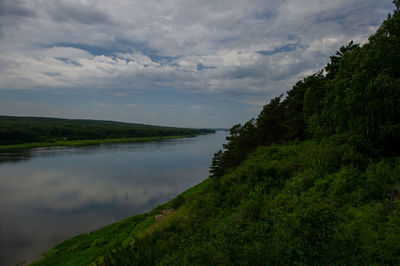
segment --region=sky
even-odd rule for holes
[[[0,115],[35,116],[96,119],[184,127],[229,127],[257,116],[262,107],[272,98],[285,93],[299,80],[322,69],[338,48],[352,40],[364,44],[393,9],[392,0],[167,0],[163,1],[149,0],[144,1],[108,0],[0,0]]]

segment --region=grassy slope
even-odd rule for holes
[[[112,143],[126,143],[137,142],[152,141],[181,138],[190,137],[192,135],[183,135],[179,136],[170,136],[148,137],[125,138],[105,139],[99,139],[77,140],[57,140],[50,142],[38,142],[17,144],[5,145],[0,145],[0,151],[31,148],[40,147],[63,146],[77,146],[92,145]]]
[[[113,251],[117,247],[130,245],[138,234],[142,233],[156,222],[155,216],[160,215],[162,210],[169,209],[173,206],[179,204],[187,198],[195,196],[207,186],[210,180],[206,180],[187,190],[169,202],[159,206],[153,210],[147,213],[134,216],[92,232],[87,234],[83,234],[65,241],[57,245],[46,253],[42,259],[31,265],[87,265],[94,262],[102,261],[103,255]]]
[[[400,157],[380,159],[369,157],[357,151],[353,145],[348,144],[348,136],[334,136],[321,142],[313,141],[279,146],[261,147],[236,169],[217,179],[210,179],[184,193],[166,205],[146,214],[133,217],[90,234],[71,239],[57,246],[35,265],[65,264],[70,265],[188,265],[229,265],[233,264],[254,265],[290,265],[294,264],[317,265],[335,264],[364,265],[400,264]],[[163,208],[173,207],[177,210],[157,223],[154,217]]]

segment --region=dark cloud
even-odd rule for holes
[[[256,78],[258,79],[263,77],[268,73],[265,73],[265,69],[258,65],[252,65],[250,66],[239,66],[235,67],[230,71],[226,74],[226,78],[233,79],[243,79]]]
[[[5,28],[11,25],[14,27],[22,23],[25,18],[33,18],[37,15],[35,11],[26,6],[22,1],[16,0],[0,0],[0,37],[2,37]]]
[[[34,17],[36,16],[36,12],[24,6],[24,5],[21,1],[15,0],[3,0],[1,1],[0,2],[0,18],[9,17],[9,16],[22,17]]]
[[[99,24],[110,25],[114,24],[111,18],[105,13],[99,10],[92,6],[84,5],[80,2],[76,2],[70,3],[71,2],[53,1],[42,4],[46,11],[54,21],[59,23],[74,22],[90,25],[93,24]]]
[[[51,77],[61,76],[62,74],[58,72],[43,72],[43,74]]]

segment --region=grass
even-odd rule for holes
[[[67,240],[57,245],[43,255],[45,256],[31,265],[93,265],[102,264],[103,255],[113,250],[118,247],[131,245],[136,237],[140,237],[148,233],[163,227],[174,220],[182,216],[182,207],[166,219],[157,222],[155,216],[160,214],[162,210],[171,208],[176,200],[182,197],[186,199],[194,196],[202,191],[208,186],[210,179],[207,179],[202,182],[190,188],[168,202],[155,208],[151,211],[143,214],[133,216],[116,223],[107,226],[89,233],[82,234]]]
[[[114,246],[119,244],[128,237],[135,231],[140,230],[144,223],[152,224],[154,218],[145,214],[141,214],[107,226],[95,231],[86,234],[82,234],[78,236],[65,241],[57,245],[46,253],[44,258],[39,261],[32,264],[33,265],[87,265],[104,254],[105,251],[111,250]]]
[[[150,141],[154,141],[172,139],[192,137],[192,135],[180,135],[178,136],[167,136],[145,137],[125,138],[103,139],[95,139],[73,140],[58,140],[42,142],[24,143],[18,144],[4,145],[0,145],[0,151],[22,149],[41,147],[64,146],[75,146],[96,145],[100,144],[123,143],[141,142]]]

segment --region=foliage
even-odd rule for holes
[[[400,157],[373,161],[356,151],[345,141],[348,136],[334,136],[321,142],[310,141],[299,144],[263,146],[259,148],[243,163],[235,170],[217,179],[212,179],[208,186],[197,194],[186,198],[176,215],[171,215],[161,222],[151,225],[144,234],[137,234],[132,245],[119,245],[112,252],[108,252],[98,264],[113,265],[289,265],[297,264],[314,265],[354,265],[398,264],[400,248],[400,174]]]
[[[228,142],[221,151],[215,154],[210,173],[214,177],[221,176],[237,166],[253,151],[260,145],[270,145],[274,143],[287,143],[291,141],[326,137],[334,134],[350,132],[357,135],[359,139],[364,139],[377,152],[384,154],[396,153],[400,148],[400,70],[398,66],[400,61],[400,14],[398,10],[398,2],[394,1],[397,8],[393,15],[389,15],[374,35],[369,38],[369,42],[361,46],[352,42],[347,45],[341,47],[335,55],[330,57],[330,61],[324,69],[297,82],[284,99],[282,95],[272,99],[263,109],[255,121],[251,120],[243,125],[235,125],[227,138]]]
[[[193,135],[213,132],[213,130],[205,129],[194,129],[154,126],[141,124],[137,124],[107,121],[91,120],[77,120],[67,119],[45,118],[23,117],[0,116],[0,145],[6,145],[37,142],[60,142],[74,140],[114,139],[148,137],[189,135]]]

